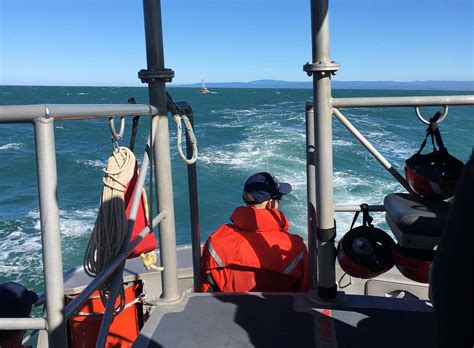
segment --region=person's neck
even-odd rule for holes
[[[278,206],[276,202],[272,200],[268,200],[261,203],[256,204],[252,205],[247,205],[248,207],[252,207],[259,210],[264,209],[278,209]]]

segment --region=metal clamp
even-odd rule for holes
[[[335,240],[336,234],[336,228],[334,225],[334,227],[326,229],[324,229],[316,227],[316,235],[318,240],[324,242],[329,242]]]
[[[322,76],[329,74],[335,75],[338,70],[339,70],[340,66],[336,61],[326,62],[318,61],[320,62],[312,63],[307,63],[303,66],[303,70],[307,73],[308,76],[311,76],[314,72],[318,73]]]
[[[416,106],[415,109],[417,117],[421,120],[420,121],[428,125],[430,125],[430,122],[425,119],[421,114],[420,111],[419,106]],[[448,105],[445,105],[444,108],[443,112],[439,118],[436,122],[437,123],[441,123],[446,117],[448,113],[448,109],[449,109]]]
[[[174,77],[174,71],[166,68],[162,70],[152,69],[146,70],[148,69],[143,69],[138,72],[138,76],[140,79],[142,83],[154,82],[154,81],[158,80],[162,80],[165,82],[171,82],[173,77]]]

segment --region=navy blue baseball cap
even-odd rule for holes
[[[20,318],[29,316],[33,305],[39,299],[36,293],[27,289],[23,286],[14,282],[8,282],[0,285],[0,317],[5,318],[16,317]]]
[[[243,200],[247,203],[254,203],[258,204],[270,199],[278,199],[282,197],[282,195],[290,193],[292,189],[291,185],[287,183],[280,183],[274,176],[269,173],[265,172],[261,172],[253,175],[246,180],[244,187],[244,192],[250,194],[254,199],[254,201],[250,202]]]

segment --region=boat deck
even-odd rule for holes
[[[431,308],[425,301],[352,295],[347,295],[343,305],[329,309],[310,301],[306,294],[271,294],[259,293],[237,294],[188,294],[179,304],[169,305],[160,304],[153,312],[143,328],[133,347],[263,347],[402,347],[435,347],[434,332],[434,316]]]

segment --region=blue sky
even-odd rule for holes
[[[146,66],[142,2],[137,0],[0,0],[0,84],[139,86],[137,72]],[[292,81],[310,81],[302,69],[303,64],[311,59],[309,0],[161,0],[164,31],[165,66],[175,71],[174,83],[197,83],[203,78],[208,82],[245,82],[260,79],[274,79]],[[474,80],[474,0],[330,0],[331,59],[338,61],[342,66],[335,80],[378,80],[410,81],[419,80]]]

